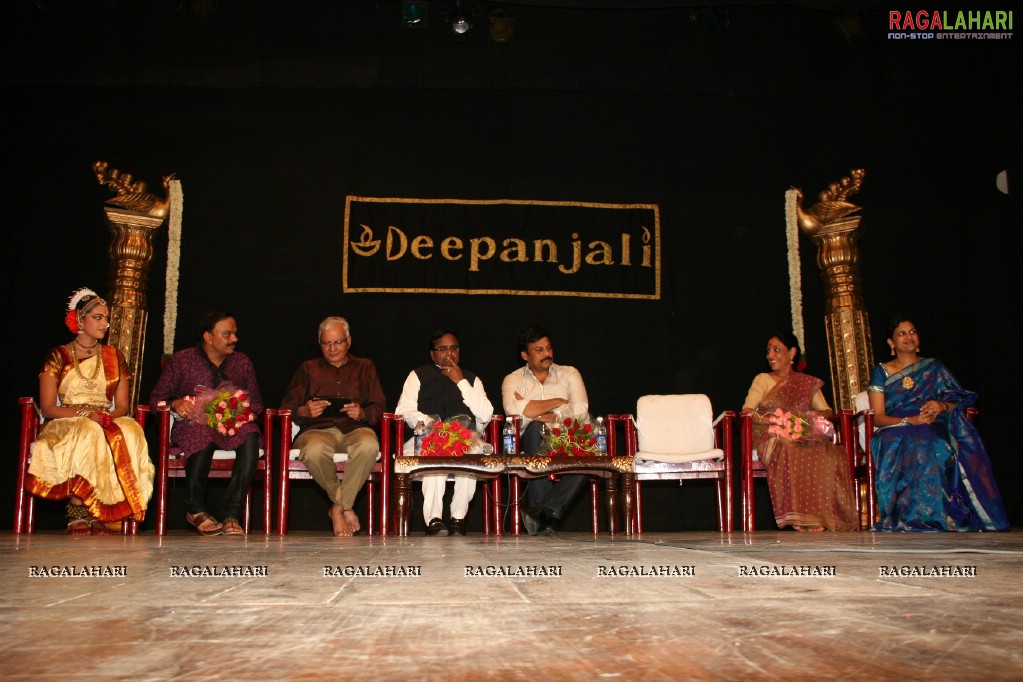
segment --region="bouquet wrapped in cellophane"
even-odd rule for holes
[[[427,456],[461,457],[467,454],[471,455],[478,454],[488,455],[493,454],[493,446],[484,441],[480,433],[473,428],[473,419],[466,415],[457,415],[446,420],[441,419],[435,415],[431,415],[427,429],[422,441],[420,455]]]
[[[835,431],[832,422],[819,413],[812,411],[803,416],[793,412],[777,408],[774,412],[767,415],[767,420],[769,424],[768,432],[793,442],[800,440],[806,436],[815,434],[832,441],[835,441]]]
[[[546,429],[545,438],[549,451],[548,456],[562,455],[582,457],[598,455],[596,436],[590,423],[584,424],[575,419],[567,418],[561,424],[553,423]]]
[[[216,388],[197,386],[195,396],[187,396],[183,398],[197,406],[190,420],[195,423],[205,425],[227,436],[233,436],[242,425],[256,419],[251,409],[248,395],[242,390],[225,381]]]

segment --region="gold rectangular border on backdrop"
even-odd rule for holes
[[[659,300],[661,296],[661,234],[659,205],[504,199],[430,199],[347,195],[344,219],[342,293],[398,293],[544,295]]]

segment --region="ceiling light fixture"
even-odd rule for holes
[[[514,31],[514,23],[511,17],[502,9],[495,9],[489,15],[489,36],[492,42],[499,44],[504,44],[510,41]]]
[[[464,36],[471,31],[475,23],[475,15],[469,3],[462,0],[454,0],[446,16],[446,20],[451,30],[458,36]]]
[[[425,2],[412,0],[402,0],[401,7],[401,17],[402,25],[409,28],[418,28],[426,25],[427,15],[427,6]]]

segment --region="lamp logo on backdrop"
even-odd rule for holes
[[[343,293],[377,292],[542,295],[556,295],[603,298],[661,299],[660,217],[658,204],[626,204],[497,199],[491,200],[392,198],[350,196],[346,197],[344,228]]]

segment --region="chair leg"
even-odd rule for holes
[[[492,534],[492,521],[490,509],[491,505],[491,498],[489,481],[480,481],[481,491],[481,499],[483,511],[483,531],[484,535],[488,535]]]
[[[632,520],[634,512],[633,509],[634,501],[633,497],[636,486],[633,476],[630,472],[625,472],[621,475],[620,488],[623,525],[623,531],[626,536],[631,535],[634,529]]]
[[[521,482],[521,478],[513,474],[510,478],[509,490],[510,488],[510,507],[512,515],[511,522],[511,534],[515,536],[521,535],[522,529],[520,514]]]
[[[597,478],[591,477],[590,481],[591,503],[591,522],[592,532],[595,536],[599,534],[599,482]]]
[[[243,516],[243,527],[247,536],[250,532],[251,528],[251,485],[246,494]]]
[[[376,516],[375,512],[376,500],[375,484],[371,476],[365,485],[367,492],[367,534],[371,536],[374,535],[376,528]]]
[[[609,535],[614,536],[618,530],[617,524],[618,514],[618,480],[617,476],[613,476],[605,480],[605,486],[607,502],[607,511]]]
[[[643,533],[642,495],[640,483],[637,479],[634,484],[634,506],[635,510],[634,515],[635,521],[634,523],[635,533],[639,534]]]
[[[400,537],[407,537],[409,530],[410,502],[410,482],[407,474],[398,474],[396,478],[396,508],[395,513],[397,524],[397,535]]]
[[[488,483],[491,488],[492,504],[490,512],[493,518],[493,522],[492,526],[496,535],[503,535],[503,523],[501,514],[502,508],[502,498],[500,480],[499,478],[494,478]]]
[[[724,483],[720,478],[716,482],[717,504],[718,526],[718,532],[725,532],[726,523],[727,523],[725,516],[725,504]]]
[[[264,487],[263,502],[264,506],[263,515],[264,535],[268,535],[272,533],[272,487],[273,483],[272,478],[272,468],[269,464],[270,452],[265,453],[264,470]]]

